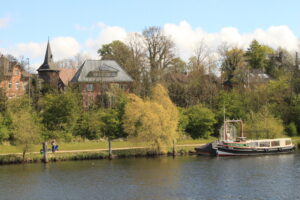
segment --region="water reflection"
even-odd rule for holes
[[[174,159],[170,157],[153,158],[120,159],[110,161],[106,160],[51,163],[46,166],[42,164],[10,165],[0,167],[0,199],[22,199],[26,200],[37,199],[82,199],[86,200],[93,199],[187,199],[246,199],[300,199],[299,191],[300,187],[300,154],[288,154],[284,155],[252,157],[221,158],[201,157],[192,156],[188,157],[178,157]]]

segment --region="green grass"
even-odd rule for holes
[[[105,141],[84,141],[84,142],[58,143],[59,147],[59,150],[82,150],[95,149],[99,149],[108,148],[108,143]],[[145,143],[140,143],[129,141],[114,141],[112,142],[112,146],[113,148],[132,147],[143,147],[148,145]],[[18,153],[22,152],[21,147],[10,145],[0,145],[0,154],[11,154]],[[209,139],[203,139],[191,140],[193,139],[186,140],[182,140],[177,142],[178,145],[191,144],[201,144],[210,142],[215,140],[217,138],[211,138]],[[31,149],[30,148],[30,152],[39,152],[42,147],[41,143],[38,145],[33,145]],[[47,144],[50,146],[47,148],[51,148],[50,144]]]
[[[76,160],[88,160],[105,159],[109,158],[107,150],[102,152],[87,152],[65,153],[55,153],[57,154],[49,153],[48,158],[49,162],[65,161]],[[140,157],[147,157],[172,155],[171,148],[168,152],[157,154],[149,149],[130,149],[126,150],[114,150],[113,152],[114,158],[119,158]],[[33,163],[42,162],[43,160],[43,155],[39,154],[30,154],[30,153],[26,155],[24,162],[23,163],[22,155],[14,154],[8,155],[4,155],[0,156],[0,165],[9,164]],[[177,155],[179,156],[191,154],[193,151],[193,147],[181,147],[177,149]]]

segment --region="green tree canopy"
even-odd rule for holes
[[[263,45],[259,44],[257,40],[253,40],[246,52],[246,54],[247,60],[252,69],[258,69],[265,70],[268,65],[268,55],[273,53],[273,49],[265,45]]]
[[[208,138],[213,132],[213,128],[216,121],[214,113],[209,109],[201,105],[196,105],[188,108],[184,113],[188,118],[188,122],[186,126],[185,130],[193,139],[202,138]]]
[[[70,91],[60,94],[48,94],[41,98],[39,102],[40,112],[41,121],[44,126],[46,130],[44,134],[45,139],[60,138],[68,139],[71,137],[71,133],[79,116],[81,105],[79,98],[77,94]]]
[[[246,137],[254,139],[267,139],[278,138],[283,137],[284,131],[282,120],[279,119],[274,117],[269,111],[266,106],[260,111],[256,113],[252,112],[251,111],[247,119],[248,119],[245,124],[245,129],[244,127]]]

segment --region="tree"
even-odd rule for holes
[[[291,122],[291,124],[290,122],[286,128],[286,131],[288,135],[288,136],[292,137],[297,136],[297,128],[294,122]]]
[[[18,99],[14,99],[9,102],[8,109],[9,114],[12,122],[11,126],[13,143],[21,147],[23,154],[23,162],[25,159],[25,154],[29,151],[33,144],[36,144],[40,142],[41,134],[41,126],[40,126],[37,114],[32,109],[28,101],[28,97],[25,96]]]
[[[128,46],[122,42],[118,40],[116,40],[112,42],[111,43],[102,45],[102,47],[98,50],[98,54],[100,55],[102,60],[114,60],[122,66],[127,70],[129,60],[131,58],[131,54],[130,50]]]
[[[106,110],[101,112],[100,119],[103,124],[103,125],[101,128],[102,133],[105,138],[107,138],[109,146],[109,157],[112,158],[112,148],[111,141],[115,139],[121,138],[126,136],[127,135],[123,132],[122,125],[119,112],[115,109],[106,109]]]
[[[273,49],[265,45],[263,45],[259,44],[257,40],[253,40],[246,52],[246,54],[247,60],[252,69],[256,69],[265,70],[268,65],[268,55],[273,53]]]
[[[258,113],[251,112],[247,118],[248,120],[246,121],[244,131],[245,129],[245,134],[248,138],[259,139],[269,139],[282,137],[284,132],[284,128],[281,120],[273,116],[265,106],[261,111],[257,112]]]
[[[7,105],[7,98],[5,92],[3,88],[0,88],[0,113],[4,113],[6,111]]]
[[[216,121],[214,113],[209,109],[204,107],[201,105],[196,105],[188,108],[184,113],[188,118],[188,122],[186,126],[185,130],[193,139],[202,138],[208,138],[213,132],[213,128]]]
[[[222,75],[226,80],[231,81],[233,81],[232,80],[236,74],[235,72],[240,69],[242,69],[243,72],[248,72],[245,70],[245,66],[244,51],[241,49],[237,48],[234,48],[230,49],[224,49],[221,51],[222,59],[221,69],[223,73]],[[241,74],[239,74],[236,78],[240,78]]]
[[[1,143],[6,140],[9,139],[9,125],[8,120],[3,116],[4,115],[0,113],[0,143]]]
[[[151,83],[154,84],[161,80],[163,73],[164,75],[164,70],[166,70],[172,63],[174,56],[174,44],[168,37],[164,35],[160,27],[156,27],[152,26],[143,30],[143,33],[145,44],[147,51],[147,56],[149,64],[150,70],[150,75]]]
[[[48,94],[41,98],[39,102],[40,113],[41,121],[44,126],[46,130],[43,135],[45,139],[62,138],[69,141],[72,135],[72,131],[79,116],[81,105],[79,97],[77,94],[71,91],[66,92],[61,94]]]
[[[74,128],[73,133],[75,136],[79,136],[85,139],[85,138],[91,140],[99,139],[102,135],[101,127],[103,126],[103,122],[99,119],[100,117],[98,112],[94,110],[89,110],[91,111],[82,112],[82,113],[78,119]]]
[[[152,92],[151,98],[148,100],[144,100],[132,94],[128,95],[131,101],[125,106],[125,113],[123,117],[123,125],[125,132],[129,134],[130,137],[135,138],[140,141],[146,142],[158,153],[164,151],[167,146],[171,146],[178,137],[177,126],[178,128],[178,114],[177,110],[175,106],[171,101],[168,96],[167,90],[163,87],[161,85],[157,85]]]

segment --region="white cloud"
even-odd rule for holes
[[[193,29],[187,21],[183,21],[178,24],[165,24],[163,28],[164,32],[172,38],[176,45],[178,49],[180,55],[185,59],[192,55],[193,52],[197,45],[202,41],[213,51],[216,51],[218,46],[224,43],[229,44],[227,45],[235,46],[246,49],[249,45],[252,40],[255,39],[259,42],[263,44],[271,46],[273,48],[283,47],[290,51],[294,51],[299,49],[299,40],[291,30],[288,26],[272,26],[265,30],[261,29],[258,29],[251,33],[241,34],[237,28],[231,27],[226,27],[222,28],[219,32],[213,33],[209,33],[200,28]]]
[[[37,68],[43,61],[46,49],[47,43],[48,42],[43,42],[39,43],[35,42],[29,42],[27,43],[20,43],[10,47],[0,49],[0,51],[4,53],[5,54],[10,54],[18,58],[22,56],[30,58],[31,62],[31,63],[35,63],[32,68]],[[54,61],[74,56],[80,52],[81,47],[79,43],[74,38],[70,37],[57,37],[50,40],[50,42],[51,48],[54,59]]]
[[[101,28],[100,29],[98,36],[95,38],[91,38],[86,40],[85,45],[87,51],[90,55],[91,57],[98,58],[97,51],[103,44],[105,44],[109,43],[115,40],[118,40],[125,41],[127,37],[128,33],[126,30],[121,27],[115,26],[108,26],[102,23],[97,23],[97,27]]]
[[[3,28],[7,27],[9,23],[11,20],[9,17],[3,17],[5,18],[0,18],[0,29]]]
[[[213,33],[207,32],[200,27],[193,28],[187,21],[183,21],[178,24],[166,24],[162,27],[165,34],[170,36],[176,45],[178,55],[185,59],[186,59],[192,55],[194,50],[201,41],[204,41],[211,51],[216,54],[218,46],[224,43],[246,49],[252,40],[256,39],[261,43],[271,46],[273,48],[283,47],[290,51],[294,51],[299,50],[299,40],[288,26],[272,26],[267,29],[258,29],[248,33],[241,33],[236,27],[223,27],[220,31]],[[83,53],[88,55],[88,57],[98,59],[97,50],[104,44],[106,44],[116,40],[126,41],[130,33],[123,28],[118,26],[109,26],[102,23],[97,23],[89,27],[84,27],[77,24],[77,30],[91,30],[95,32],[97,36],[88,38],[83,43],[79,43],[74,37],[58,37],[54,38],[50,41],[53,54],[55,60],[72,57],[78,53]],[[20,56],[29,57],[32,63],[36,63],[34,67],[38,67],[42,62],[44,57],[47,41],[39,43],[35,42],[21,43],[5,48],[1,48],[0,52],[7,54],[8,53],[13,55],[18,58]]]

